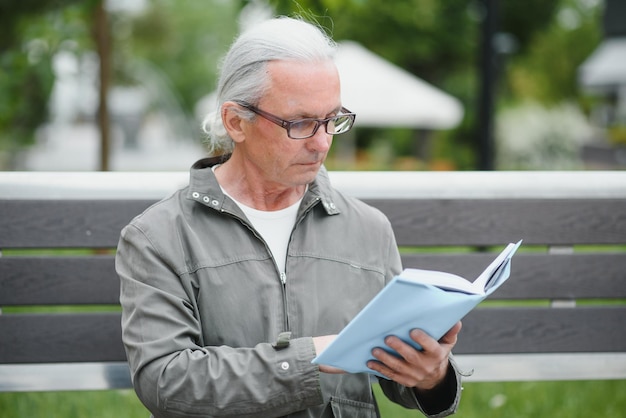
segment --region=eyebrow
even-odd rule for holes
[[[326,114],[326,115],[322,117],[318,117],[313,115],[300,114],[292,119],[290,120],[305,119],[324,119],[332,116],[328,116],[330,115],[335,115],[339,114],[344,106],[340,104],[340,105],[331,111]]]

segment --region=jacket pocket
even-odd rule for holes
[[[378,416],[375,405],[373,404],[334,397],[330,397],[330,403],[334,418],[377,418]]]

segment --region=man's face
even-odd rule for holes
[[[309,138],[296,140],[289,138],[285,129],[257,115],[253,122],[244,124],[245,140],[237,144],[238,150],[244,153],[247,164],[268,183],[281,187],[291,187],[308,184],[313,180],[326,157],[332,142],[332,136],[327,134],[324,126],[320,126],[315,135]],[[288,61],[273,61],[268,64],[270,87],[265,95],[257,105],[260,109],[273,114],[285,120],[292,120],[304,118],[314,118],[321,119],[336,115],[341,108],[340,85],[337,69],[332,61],[317,63],[300,63]]]

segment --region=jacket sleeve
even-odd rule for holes
[[[461,383],[461,375],[451,355],[450,357],[448,373],[443,384],[428,395],[428,398],[422,396],[418,397],[415,391],[411,388],[406,387],[389,380],[383,379],[379,379],[380,384],[384,394],[392,401],[410,409],[418,409],[425,415],[431,417],[444,417],[455,413],[458,407],[460,400],[462,388]],[[389,265],[386,280],[389,281],[396,275],[402,271],[401,260],[398,250],[397,244],[392,232],[388,250],[388,254]]]
[[[443,384],[428,395],[428,398],[422,397],[418,397],[413,389],[398,384],[392,381],[384,379],[379,379],[381,388],[387,397],[394,402],[411,409],[418,409],[426,416],[435,418],[444,417],[454,414],[457,410],[461,395],[462,388],[461,375],[452,357],[450,359],[448,373]]]
[[[135,225],[131,224],[122,231],[116,258],[116,267],[121,283],[120,301],[122,306],[122,338],[127,354],[134,386],[139,398],[155,417],[219,416],[223,417],[282,416],[323,402],[318,367],[310,363],[315,354],[312,338],[299,338],[291,340],[285,348],[268,342],[247,348],[237,348],[225,346],[203,346],[200,323],[188,296],[194,291],[185,288],[173,266],[158,252],[144,233]]]

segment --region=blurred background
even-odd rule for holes
[[[196,159],[205,156],[201,120],[211,109],[219,61],[241,29],[276,14],[300,14],[324,27],[340,45],[337,60],[342,80],[343,104],[357,114],[357,129],[336,138],[326,166],[334,170],[557,170],[626,169],[626,0],[407,0],[396,2],[377,0],[0,0],[0,170],[77,171],[112,170],[122,171],[187,170]]]

